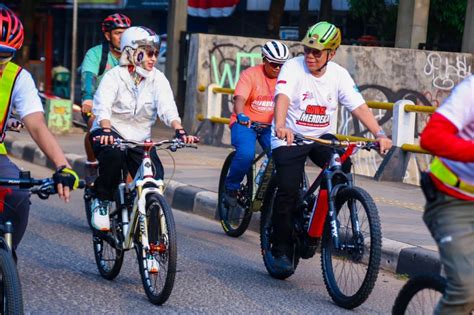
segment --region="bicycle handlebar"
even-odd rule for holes
[[[141,141],[143,142],[131,140],[116,139],[112,146],[117,147],[123,149],[127,148],[142,147],[148,148],[153,147],[158,147],[169,144],[166,148],[173,152],[175,152],[179,149],[187,147],[197,149],[197,146],[193,144],[188,144],[179,139],[173,138],[175,139],[167,139],[156,142],[149,140]]]
[[[332,139],[328,140],[328,139],[315,138],[301,135],[302,134],[295,134],[294,143],[299,144],[303,144],[305,141],[316,142],[323,145],[333,147],[354,147],[370,151],[371,149],[379,150],[380,146],[378,142],[374,141],[373,142],[363,141],[348,141],[344,140]]]
[[[23,178],[0,178],[0,186],[18,186],[21,188],[29,188],[32,194],[37,194],[40,199],[48,199],[49,195],[56,194],[57,192],[54,182],[52,178],[37,179],[29,177],[29,172],[23,172]],[[81,189],[85,187],[85,181],[80,179],[78,188]]]

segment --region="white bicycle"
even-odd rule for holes
[[[93,246],[96,263],[101,276],[109,280],[113,279],[119,274],[122,264],[125,251],[135,248],[141,277],[144,289],[149,300],[154,304],[162,305],[168,299],[173,288],[176,270],[177,256],[177,244],[175,224],[171,209],[163,196],[164,188],[164,180],[154,178],[155,172],[150,155],[151,150],[156,147],[163,147],[173,152],[180,148],[189,147],[197,148],[195,145],[187,144],[178,139],[166,140],[155,142],[148,140],[141,142],[117,139],[114,145],[124,150],[140,147],[144,149],[143,160],[132,182],[126,184],[127,172],[122,169],[122,180],[118,186],[115,203],[110,203],[110,232],[94,231]],[[91,198],[89,189],[84,196],[86,203],[86,211],[90,211]]]

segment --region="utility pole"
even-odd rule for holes
[[[426,43],[428,24],[430,0],[400,0],[399,4],[397,20],[397,26],[395,43],[395,47],[402,48],[407,48],[418,49],[420,43],[425,44]]]
[[[179,69],[180,45],[185,43],[180,43],[181,36],[182,32],[187,32],[187,1],[179,0],[181,1],[169,0],[167,30],[167,44],[166,63],[165,74],[170,83],[170,84],[176,99],[178,93]]]
[[[465,22],[463,37],[462,46],[462,52],[470,53],[474,53],[474,0],[468,0],[466,11],[466,15]]]
[[[74,0],[73,5],[73,18],[72,39],[72,51],[71,72],[71,85],[70,89],[71,91],[70,95],[72,103],[74,105],[75,89],[76,68],[76,64],[77,36],[77,26],[78,4],[78,0]]]

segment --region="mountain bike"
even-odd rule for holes
[[[0,224],[0,296],[0,310],[1,314],[23,314],[23,300],[20,279],[16,268],[16,264],[12,250],[12,243],[13,227],[11,221],[5,221]],[[18,186],[23,189],[30,189],[30,194],[35,194],[42,199],[47,199],[49,195],[57,193],[54,183],[53,178],[39,179],[31,178],[29,171],[21,171],[18,178],[0,178],[0,212],[3,212],[5,204],[4,200],[6,196],[11,193],[11,189],[2,186]],[[84,182],[80,181],[78,188],[84,188]]]
[[[154,304],[160,305],[167,301],[173,288],[176,271],[177,255],[177,247],[176,230],[173,215],[170,207],[163,196],[164,188],[164,180],[154,178],[155,172],[150,153],[153,148],[165,147],[174,153],[179,148],[189,147],[196,148],[195,145],[186,144],[179,139],[166,140],[155,142],[148,140],[141,142],[126,140],[116,139],[114,146],[125,150],[139,147],[143,148],[143,160],[132,182],[126,183],[127,174],[125,166],[122,170],[122,179],[117,189],[115,202],[109,204],[110,222],[110,232],[94,231],[93,236],[93,247],[96,264],[101,276],[111,281],[120,273],[125,251],[135,248],[143,286],[148,299]],[[91,212],[90,203],[86,202],[87,211]],[[153,267],[158,263],[157,269]]]
[[[371,142],[354,142],[311,138],[295,135],[295,142],[299,144],[314,142],[329,146],[332,150],[330,161],[325,165],[310,187],[306,189],[305,183],[300,184],[300,196],[301,202],[296,212],[293,233],[293,249],[287,254],[293,264],[293,271],[282,272],[274,267],[274,259],[271,252],[272,244],[272,217],[274,202],[277,190],[275,177],[271,180],[263,203],[260,228],[261,250],[265,266],[270,275],[278,279],[285,279],[293,274],[301,258],[308,259],[314,256],[319,245],[321,249],[321,261],[323,278],[327,291],[336,304],[347,309],[352,309],[362,304],[371,293],[378,275],[381,257],[381,226],[377,208],[371,196],[361,188],[354,186],[352,175],[342,172],[342,163],[358,149],[370,150],[377,148],[378,144]],[[341,157],[336,148],[347,148]]]
[[[392,315],[417,314],[432,314],[439,300],[444,293],[446,286],[446,279],[440,275],[434,274],[424,274],[410,278],[400,291],[395,300],[392,310]]]
[[[254,159],[249,170],[243,179],[237,192],[237,207],[228,207],[224,201],[225,181],[228,175],[232,161],[236,153],[234,150],[226,158],[222,168],[219,181],[218,196],[218,211],[221,224],[225,233],[230,236],[235,237],[241,236],[247,229],[250,223],[253,212],[260,211],[265,193],[274,170],[274,166],[272,160],[266,157],[270,151],[270,148],[267,148]],[[260,128],[270,128],[269,124],[255,122],[251,122],[250,128],[257,130]]]

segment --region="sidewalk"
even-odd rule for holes
[[[398,273],[411,275],[421,272],[440,272],[440,266],[435,244],[421,218],[423,209],[424,198],[419,187],[400,183],[384,182],[377,182],[368,177],[356,176],[355,183],[369,192],[376,202],[382,222],[383,244],[382,267],[387,270]],[[158,151],[159,155],[165,168],[165,184],[172,177],[165,194],[172,207],[181,210],[195,213],[216,220],[217,193],[220,170],[225,158],[232,149],[228,148],[200,145],[197,150],[189,149],[184,149],[174,153],[167,151]],[[7,134],[6,143],[9,154],[40,165],[52,167],[44,155],[36,146],[26,131],[19,134],[11,132]],[[74,169],[82,176],[85,162],[83,146],[84,132],[80,129],[76,129],[70,134],[57,136],[58,142],[66,153],[69,160]],[[153,139],[161,139],[170,138],[175,134],[172,130],[163,126],[153,128],[152,135]],[[254,214],[250,228],[258,233],[259,227],[259,214]],[[316,175],[316,170],[308,168],[309,178],[313,179]],[[172,167],[174,158],[177,167]]]

